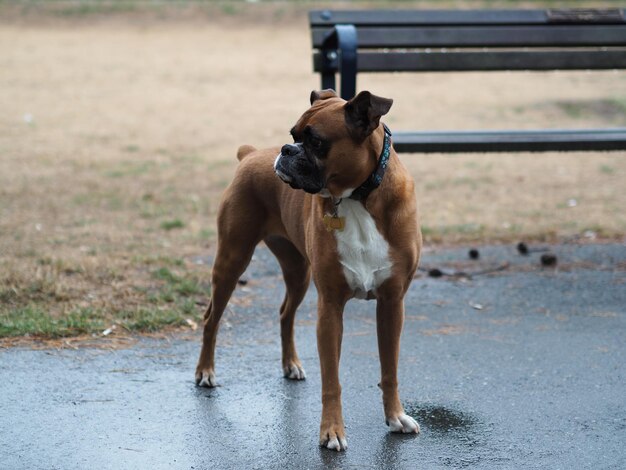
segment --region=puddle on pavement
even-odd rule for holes
[[[420,425],[432,432],[440,434],[450,433],[461,434],[470,434],[475,426],[478,422],[475,417],[467,413],[445,407],[444,406],[432,405],[407,404],[405,407],[405,412],[417,420]]]

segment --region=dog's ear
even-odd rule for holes
[[[376,96],[367,91],[363,91],[346,103],[344,107],[347,125],[354,137],[358,140],[363,140],[373,132],[379,125],[381,116],[387,114],[394,100]]]
[[[315,91],[315,90],[311,92],[310,99],[310,104],[313,105],[313,103],[319,100],[323,100],[335,97],[337,97],[337,96],[336,92],[332,89],[325,89],[327,90]]]

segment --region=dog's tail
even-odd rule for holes
[[[243,145],[241,146],[240,146],[237,152],[237,158],[240,162],[241,161],[247,156],[258,149],[250,145]]]

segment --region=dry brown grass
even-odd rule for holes
[[[34,21],[5,20],[0,32],[0,316],[28,307],[56,318],[84,310],[101,320],[94,329],[116,322],[128,325],[128,318],[145,308],[197,318],[201,310],[192,304],[207,299],[209,267],[195,265],[196,256],[212,252],[215,240],[215,213],[219,197],[236,167],[235,152],[240,143],[268,146],[286,143],[290,126],[307,106],[309,90],[318,87],[318,77],[311,72],[310,45],[305,17],[293,15],[294,21],[273,21],[236,27],[233,18],[205,16],[190,22],[160,20],[133,21],[124,16],[111,20],[74,18]],[[591,230],[600,237],[622,237],[626,230],[626,156],[624,152],[527,155],[406,155],[401,157],[416,179],[425,235],[429,242],[494,241],[577,236]],[[359,78],[359,87],[396,100],[387,121],[392,129],[443,129],[626,126],[626,72],[608,72],[368,75]],[[157,275],[163,267],[173,273],[177,282]],[[191,286],[191,292],[178,292],[181,283]]]

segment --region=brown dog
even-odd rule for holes
[[[218,213],[218,248],[212,274],[212,298],[206,313],[202,348],[195,376],[197,385],[215,387],[214,360],[215,344],[219,321],[240,276],[247,267],[256,246],[262,239],[279,260],[286,286],[286,295],[280,310],[283,370],[286,378],[302,380],[305,374],[295,348],[293,330],[295,313],[306,292],[312,275],[318,294],[317,338],[322,380],[322,413],[319,444],[330,449],[347,449],[342,412],[339,370],[344,305],[352,297],[377,299],[377,328],[385,419],[392,432],[419,433],[419,425],[405,413],[398,395],[397,369],[400,337],[404,315],[404,296],[417,268],[421,245],[421,234],[417,220],[414,182],[392,149],[390,133],[379,119],[390,110],[393,101],[364,92],[347,102],[330,90],[311,93],[311,107],[301,117],[291,131],[294,142],[279,149],[257,150],[247,145],[238,150],[239,165],[233,181],[224,194]]]

